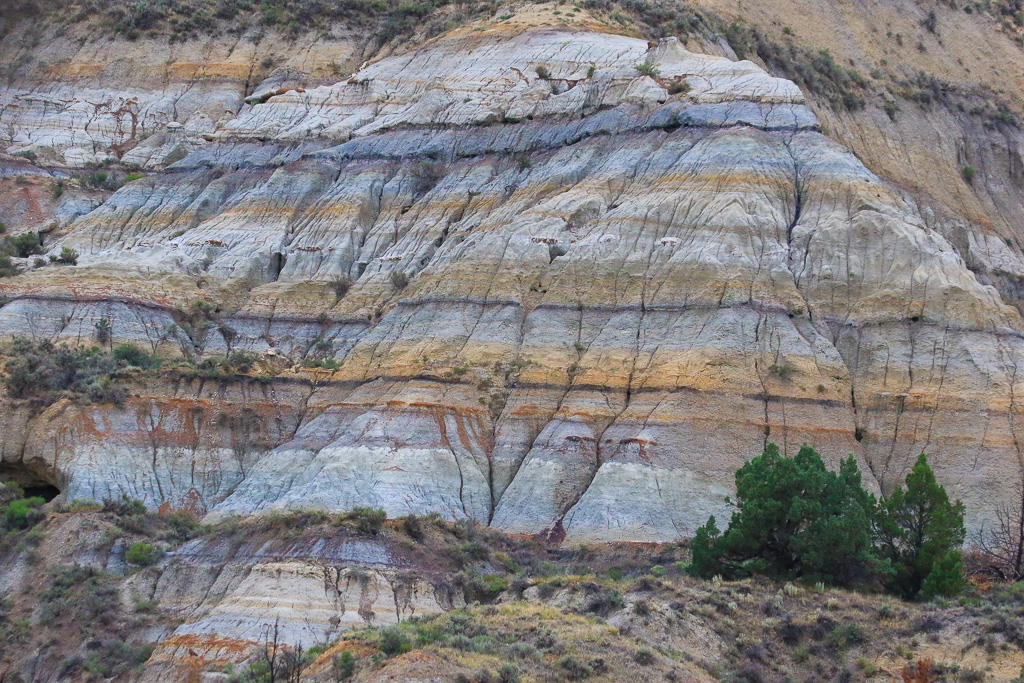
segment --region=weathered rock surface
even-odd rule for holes
[[[67,500],[103,500],[125,496],[143,501],[152,508],[177,509],[200,515],[230,494],[270,450],[293,435],[300,420],[308,387],[266,386],[255,383],[228,387],[190,386],[166,386],[164,398],[131,398],[120,408],[96,405],[78,406],[66,401],[56,403],[32,421],[24,443],[3,458],[9,466],[18,466],[58,485]],[[153,385],[149,387],[150,394],[163,393]],[[23,424],[13,423],[12,432]]]
[[[5,596],[24,595],[39,588],[40,578],[78,566],[101,570],[120,583],[111,611],[127,613],[159,610],[159,620],[140,619],[131,626],[131,641],[153,643],[156,647],[142,674],[131,680],[156,681],[198,680],[200,670],[212,671],[247,660],[270,637],[276,624],[279,643],[309,648],[336,640],[341,630],[395,624],[416,615],[433,614],[467,605],[462,590],[421,556],[411,559],[397,547],[394,537],[361,536],[330,526],[310,530],[241,526],[238,533],[215,534],[185,543],[145,570],[126,563],[125,553],[131,541],[110,539],[126,532],[100,513],[52,515],[34,558],[22,548],[6,548],[0,568],[0,588]],[[36,671],[39,680],[56,680],[67,675],[47,665]],[[69,656],[83,644],[74,642],[56,646]],[[36,657],[37,663],[52,656],[53,641]],[[34,619],[40,619],[41,606],[36,603]]]
[[[247,98],[237,83],[195,76],[196,96],[132,91],[147,126],[166,128],[128,152],[159,171],[125,186],[49,246],[79,251],[78,266],[41,268],[0,282],[2,333],[90,343],[99,319],[111,320],[114,337],[166,355],[220,355],[239,349],[297,358],[328,355],[344,364],[338,372],[289,372],[253,389],[144,387],[126,406],[55,407],[39,418],[5,422],[1,441],[26,444],[3,458],[51,468],[69,498],[131,494],[153,506],[191,506],[215,518],[280,509],[382,507],[391,515],[436,511],[514,531],[575,540],[663,541],[690,534],[710,513],[723,514],[734,471],[771,439],[786,449],[812,442],[832,461],[854,452],[871,487],[889,491],[923,449],[977,526],[1010,494],[1021,475],[1017,366],[1024,360],[1024,323],[1002,285],[975,273],[959,245],[969,243],[1004,273],[1024,273],[1024,258],[986,230],[942,220],[823,133],[798,88],[751,63],[695,54],[669,38],[654,46],[595,25],[530,27],[551,10],[540,6],[479,31],[466,27],[313,88],[272,81]],[[84,148],[77,138],[88,117],[75,108],[110,77],[101,74],[92,85],[60,85],[61,115],[15,86],[3,90],[0,121],[18,131],[8,151],[31,147],[79,165],[123,138],[111,111]],[[214,302],[209,311],[189,308],[197,298]],[[168,101],[192,102],[173,117]]]
[[[156,601],[170,614],[183,618],[183,623],[161,640],[142,680],[179,680],[191,662],[206,668],[239,663],[251,655],[251,646],[267,641],[269,624],[276,624],[281,644],[312,646],[333,641],[339,633],[352,627],[391,625],[418,614],[430,614],[466,605],[462,593],[440,581],[437,585],[409,570],[381,542],[337,539],[330,541],[256,541],[248,543],[193,541],[169,556],[158,571],[132,577],[125,590],[136,598]]]

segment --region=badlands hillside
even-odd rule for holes
[[[544,3],[281,0],[1,0],[0,5],[0,216],[10,257],[0,261],[0,336],[5,393],[0,397],[0,477],[51,500],[45,521],[4,543],[0,578],[9,680],[84,678],[228,680],[279,619],[282,644],[326,645],[356,623],[374,627],[457,608],[459,635],[533,643],[518,665],[524,680],[655,680],[894,679],[921,654],[943,663],[949,680],[1011,680],[1021,671],[1020,597],[1011,591],[938,606],[748,582],[712,585],[647,570],[686,562],[685,543],[712,513],[728,521],[736,469],[772,442],[786,455],[812,443],[832,468],[853,453],[869,491],[888,496],[924,451],[942,484],[963,503],[971,536],[1021,500],[1024,358],[1024,11],[1019,0],[759,0],[586,0]],[[370,631],[348,643],[362,680],[454,680],[494,669],[497,644],[407,651]],[[124,561],[130,544],[153,542],[169,555],[134,573]],[[60,613],[61,589],[94,591],[72,603],[114,602],[113,612]],[[390,520],[382,531],[344,519],[353,508],[382,509]],[[548,646],[513,629],[540,619],[563,631]],[[305,676],[339,677],[337,652],[308,660]],[[435,514],[421,539],[394,519]],[[100,666],[109,649],[131,665]]]

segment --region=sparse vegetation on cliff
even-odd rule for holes
[[[76,265],[79,255],[75,249],[65,246],[61,248],[59,255],[50,257],[50,261],[64,265]]]
[[[243,351],[235,351],[223,358],[206,358],[198,362],[180,361],[169,370],[175,375],[189,379],[228,379],[245,375],[253,370],[258,358],[254,353]]]
[[[160,549],[147,542],[140,541],[131,545],[125,553],[125,560],[130,564],[141,566],[147,566],[151,565],[162,557],[163,553]]]
[[[42,497],[34,496],[26,497],[22,488],[14,482],[6,482],[0,488],[0,533],[30,529],[45,518],[45,514],[40,508],[45,502]]]
[[[13,263],[9,255],[0,255],[0,278],[7,277],[11,277],[17,275],[20,271]]]
[[[225,32],[241,33],[248,29],[277,30],[294,37],[305,31],[329,29],[335,22],[376,32],[381,42],[425,28],[431,36],[457,24],[465,17],[493,13],[498,5],[487,2],[460,5],[458,11],[445,17],[434,17],[436,10],[451,4],[445,0],[343,0],[339,2],[320,0],[185,0],[171,3],[160,0],[118,0],[100,5],[92,0],[74,0],[65,3],[54,0],[28,0],[0,8],[0,18],[38,18],[58,14],[75,22],[93,21],[112,33],[133,41],[145,35],[167,34],[172,42]]]
[[[639,75],[648,76],[653,78],[658,76],[660,72],[652,58],[649,58],[642,63],[635,65],[634,68]]]
[[[159,367],[160,361],[132,344],[121,344],[112,352],[96,347],[73,347],[55,344],[48,340],[34,341],[24,338],[16,338],[1,349],[6,358],[4,383],[8,397],[50,403],[60,398],[93,402],[122,402],[127,394],[117,381],[119,374],[133,369],[145,369]]]
[[[357,507],[347,514],[347,519],[354,521],[359,532],[372,535],[375,535],[379,533],[387,517],[384,510],[367,507]]]
[[[793,80],[803,89],[828,100],[834,108],[852,110],[864,107],[867,83],[861,73],[855,69],[838,65],[828,50],[815,52],[804,48],[789,40],[781,43],[767,36],[758,29],[741,23],[732,23],[722,30],[723,35],[740,60],[756,55],[773,71]]]
[[[82,654],[72,654],[60,663],[60,678],[79,676],[86,679],[113,679],[131,672],[141,666],[153,652],[153,644],[132,642],[117,633],[126,626],[117,589],[119,578],[90,566],[68,566],[59,568],[52,573],[49,584],[39,595],[43,615],[53,628],[62,627],[82,640],[95,639],[93,647],[86,648]],[[75,648],[68,647],[69,655]]]
[[[4,236],[0,243],[0,254],[13,257],[24,258],[44,253],[38,233],[28,231],[16,236]]]
[[[685,95],[689,93],[691,89],[691,87],[686,79],[679,79],[669,84],[668,89],[669,94],[674,95]]]
[[[75,348],[54,344],[48,340],[35,342],[22,338],[17,338],[9,344],[10,359],[6,364],[5,384],[8,397],[19,399],[30,399],[49,403],[61,397],[80,399],[101,402],[107,401],[118,402],[124,399],[123,391],[114,386],[111,375],[117,370],[117,361],[108,353],[101,351],[98,347],[86,348]]]

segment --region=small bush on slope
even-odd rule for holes
[[[125,554],[125,560],[130,564],[144,567],[152,564],[160,559],[163,555],[163,551],[148,543],[140,541],[133,544],[129,547]]]

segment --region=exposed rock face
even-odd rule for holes
[[[393,624],[418,614],[430,614],[466,605],[462,593],[440,582],[436,585],[401,567],[402,563],[380,542],[352,540],[334,543],[293,542],[219,543],[194,541],[172,555],[159,572],[135,578],[127,587],[127,592],[159,602],[170,613],[183,617],[185,621],[164,639],[148,664],[143,680],[179,680],[191,660],[206,667],[240,662],[250,654],[250,648],[268,638],[268,610],[272,604],[280,643],[308,645],[330,642],[342,629]]]
[[[154,508],[187,510],[193,514],[205,514],[210,506],[228,496],[274,446],[292,437],[301,417],[301,406],[309,389],[281,384],[269,387],[255,383],[227,388],[165,387],[165,399],[143,398],[129,399],[121,409],[104,406],[76,406],[64,401],[54,405],[33,421],[20,459],[32,471],[55,478],[67,499],[101,500],[125,496],[143,501]],[[151,386],[148,391],[156,393],[161,390]]]
[[[338,372],[288,372],[258,387],[141,387],[126,406],[55,407],[41,417],[4,428],[3,440],[27,444],[9,457],[57,472],[68,498],[129,494],[155,506],[190,506],[215,518],[277,509],[383,507],[391,516],[430,511],[557,539],[655,541],[687,536],[712,513],[723,514],[735,470],[770,440],[787,449],[812,442],[832,461],[854,452],[871,487],[888,491],[923,449],[977,526],[1010,494],[1021,473],[1017,368],[1024,355],[1021,314],[969,268],[953,240],[985,245],[1007,272],[1024,272],[1022,257],[966,224],[938,231],[908,193],[874,175],[849,151],[823,134],[797,86],[752,64],[690,53],[672,38],[657,45],[590,27],[528,27],[549,8],[479,31],[466,27],[316,88],[267,83],[246,99],[236,86],[201,80],[188,109],[137,162],[167,169],[124,186],[51,246],[79,251],[77,267],[38,269],[0,283],[2,333],[89,343],[100,318],[111,320],[113,336],[163,354],[197,357],[243,350],[289,356],[329,355],[344,364]],[[82,115],[58,125],[40,99],[8,87],[0,120],[20,131],[9,151],[32,141],[74,165],[88,159],[72,141]],[[142,92],[146,121],[170,119],[165,100]],[[117,127],[107,111],[90,150],[116,143]],[[63,86],[64,108],[92,97],[85,86]],[[214,302],[210,310],[189,308],[196,298]]]
[[[293,528],[242,526],[237,534],[226,533],[188,541],[145,570],[130,566],[124,556],[131,542],[118,535],[125,532],[102,515],[82,514],[52,515],[36,558],[21,550],[6,549],[0,568],[0,588],[7,599],[37,589],[40,578],[78,566],[101,570],[119,583],[119,593],[108,598],[120,604],[109,606],[114,611],[129,613],[159,609],[159,618],[149,623],[135,621],[131,641],[153,643],[156,647],[141,676],[133,675],[132,680],[155,681],[198,680],[200,669],[218,670],[227,664],[238,664],[251,657],[253,648],[263,644],[276,624],[279,643],[309,647],[335,640],[342,630],[394,624],[417,615],[432,614],[467,606],[461,587],[453,585],[448,574],[438,570],[436,557],[430,562],[397,545],[394,536],[357,535],[331,525]],[[51,656],[53,647],[70,655],[81,642],[59,643],[52,640],[35,664]],[[68,676],[50,666],[41,666],[36,677],[41,680],[57,680]],[[14,639],[4,646],[24,645]],[[6,668],[8,674],[23,667]]]

